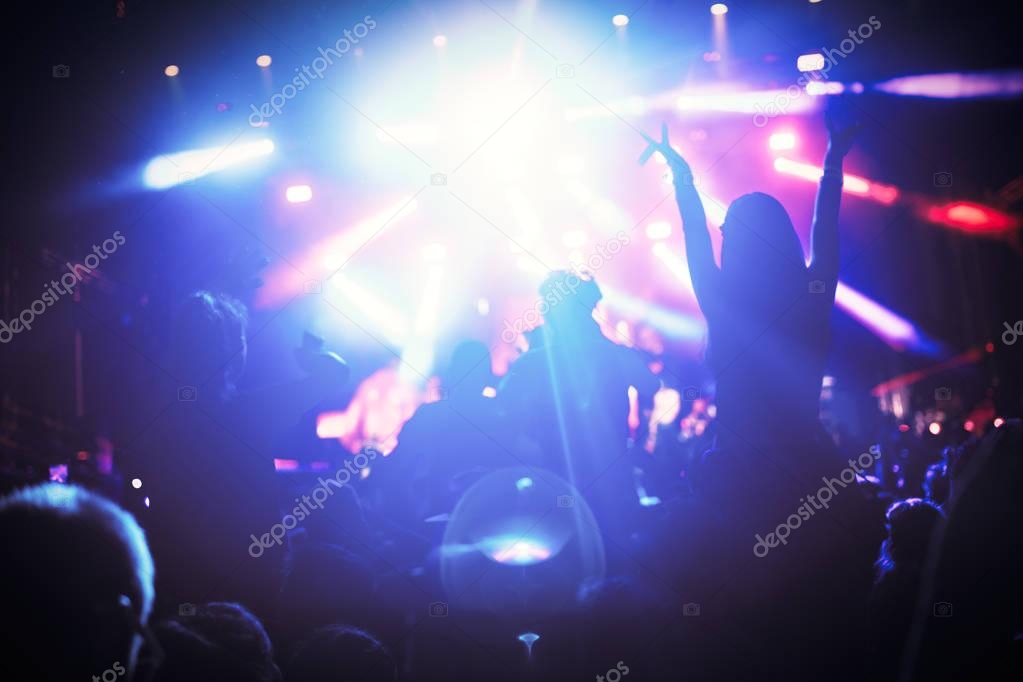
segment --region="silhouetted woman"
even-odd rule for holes
[[[666,131],[660,144],[650,141],[666,157],[673,173],[677,201],[683,222],[686,253],[695,295],[709,326],[708,358],[717,382],[719,443],[748,443],[757,447],[776,446],[796,435],[818,428],[818,403],[829,340],[829,315],[834,302],[839,264],[838,217],[842,186],[842,159],[850,148],[859,126],[836,127],[828,117],[829,141],[813,219],[809,266],[790,217],[776,198],[759,192],[739,196],[729,207],[722,227],[721,267],[715,261],[705,210],[689,164],[668,143]]]

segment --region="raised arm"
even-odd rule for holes
[[[719,283],[720,273],[715,261],[705,211],[694,181],[694,175],[688,163],[669,143],[666,126],[662,126],[662,143],[657,143],[644,135],[652,147],[665,156],[672,171],[676,198],[682,220],[687,259],[696,298],[705,316],[709,316],[721,291]]]
[[[829,137],[828,147],[824,160],[824,169],[816,199],[811,235],[811,251],[810,272],[811,278],[826,282],[830,292],[834,292],[839,268],[839,253],[838,220],[843,181],[842,162],[860,128],[858,124],[839,128],[828,115],[827,122]]]

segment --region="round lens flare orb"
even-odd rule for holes
[[[175,77],[179,75],[180,71],[179,67],[176,65],[168,65],[164,70],[165,75],[168,77]]]
[[[272,63],[272,58],[268,55],[264,54],[257,57],[256,62],[257,65],[264,68],[269,67]]]
[[[579,585],[604,578],[606,567],[604,544],[589,506],[580,493],[567,482],[550,472],[521,467],[493,472],[478,481],[465,492],[450,515],[440,551],[441,577],[445,592],[451,598],[457,597],[462,608],[480,612],[530,611],[555,609],[575,595]]]
[[[622,14],[617,14],[612,19],[612,24],[616,27],[622,27],[626,26],[629,22],[629,16]]]
[[[710,11],[712,15],[718,16],[725,15],[728,11],[728,6],[722,3],[715,3],[710,7]]]
[[[433,45],[438,48],[446,46],[448,40],[446,36],[442,35],[438,35],[433,38]]]

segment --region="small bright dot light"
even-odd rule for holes
[[[144,504],[146,508],[150,508],[150,499],[147,495],[144,499]]]
[[[312,188],[308,185],[298,185],[296,186],[291,186],[286,189],[286,198],[289,203],[301,203],[310,201],[312,197]]]
[[[710,7],[710,11],[712,15],[720,16],[726,14],[728,11],[728,6],[722,3],[715,3]]]
[[[994,419],[993,424],[995,428],[1000,428],[1005,422],[1004,418],[999,417]]]
[[[485,316],[489,314],[490,310],[490,304],[488,298],[480,298],[477,302],[477,311],[481,316]]]
[[[134,478],[133,480],[132,478],[131,484],[134,489],[140,489],[142,486],[142,480],[138,478]]]
[[[490,386],[483,387],[482,396],[488,398],[494,398],[497,396],[497,392],[495,388]]]
[[[780,151],[793,149],[796,145],[796,139],[794,133],[775,133],[770,136],[769,141],[769,146],[771,150]]]
[[[823,1],[821,0],[809,0],[810,4],[817,4]]]
[[[968,420],[964,422],[964,430],[968,432],[973,432],[975,428],[975,424],[972,420]]]
[[[165,75],[169,77],[176,77],[180,72],[179,66],[173,65],[168,65],[164,71]]]
[[[264,54],[257,57],[256,64],[261,67],[269,67],[272,62],[272,58],[268,55]]]
[[[446,46],[448,40],[446,36],[442,35],[438,35],[433,38],[433,45],[438,48]]]
[[[937,422],[932,422],[928,428],[929,432],[933,435],[939,435],[941,432],[941,424]]]
[[[618,14],[613,17],[612,20],[613,25],[617,27],[622,27],[626,26],[629,22],[629,16],[622,14]]]

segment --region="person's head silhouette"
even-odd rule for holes
[[[545,324],[549,326],[554,335],[563,337],[594,328],[593,311],[604,295],[590,273],[560,270],[551,272],[539,286],[538,291],[541,298],[540,308]]]
[[[724,281],[731,294],[746,294],[741,298],[761,300],[765,297],[794,296],[783,293],[791,290],[797,292],[805,285],[806,269],[802,247],[790,217],[779,201],[770,195],[757,192],[739,196],[729,207],[722,228],[721,269]]]

